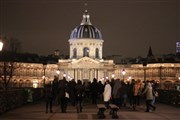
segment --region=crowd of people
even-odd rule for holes
[[[83,106],[83,101],[85,98],[91,100],[92,104],[97,104],[97,101],[105,104],[108,109],[110,103],[112,103],[119,107],[130,107],[134,112],[137,108],[137,106],[140,106],[141,100],[143,98],[145,99],[146,107],[146,112],[154,111],[156,110],[155,103],[155,99],[157,96],[157,92],[158,84],[157,84],[153,81],[149,81],[143,82],[140,80],[136,80],[132,79],[130,83],[130,81],[126,82],[122,80],[118,79],[112,79],[111,81],[107,80],[103,83],[95,78],[94,78],[92,82],[82,82],[81,80],[77,80],[77,83],[73,78],[71,81],[67,81],[65,77],[61,80],[60,79],[59,81],[57,76],[55,76],[52,84],[50,84],[46,85],[45,89],[46,107],[46,113],[50,112],[50,113],[54,112],[52,110],[52,106],[55,105],[60,105],[61,111],[63,113],[67,113],[67,107],[69,102],[73,106],[75,106],[77,113],[82,112]]]

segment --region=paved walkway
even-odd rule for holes
[[[0,120],[64,120],[85,119],[98,119],[97,114],[98,109],[97,111],[96,105],[86,104],[84,104],[84,108],[82,113],[76,113],[76,110],[74,106],[68,105],[67,113],[61,113],[60,111],[60,107],[58,106],[53,106],[53,113],[45,113],[45,103],[41,102],[42,103],[33,104],[29,104],[24,106],[20,108],[18,108],[8,112],[1,115],[0,116]],[[162,104],[157,104],[157,110],[149,113],[145,112],[145,105],[138,107],[137,111],[133,111],[127,107],[125,108],[122,107],[118,112],[119,119],[124,120],[179,120],[180,118],[180,108],[177,108],[170,106]],[[109,114],[109,110],[106,110],[105,112],[106,118],[104,119],[111,119],[111,117]]]

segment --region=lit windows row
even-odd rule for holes
[[[90,52],[89,48],[85,47],[84,49],[83,47],[83,57],[87,56],[88,58],[89,56],[89,50]],[[73,50],[73,58],[77,58],[77,49],[75,47]],[[97,47],[95,50],[95,57],[98,58],[99,58],[99,49]]]

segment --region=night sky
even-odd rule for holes
[[[52,54],[54,50],[59,49],[60,53],[68,55],[69,53],[69,43],[68,41],[72,30],[81,23],[84,10],[87,9],[90,15],[91,23],[102,32],[104,42],[103,51],[103,56],[112,55],[121,55],[124,57],[135,57],[140,56],[145,57],[147,54],[149,46],[151,46],[154,55],[161,55],[171,53],[175,53],[175,45],[176,41],[180,41],[180,0],[0,0],[1,13],[0,18],[0,32],[3,36],[16,38],[21,41],[23,52],[34,53],[41,55],[47,55]],[[89,4],[86,6],[83,4],[85,3]]]

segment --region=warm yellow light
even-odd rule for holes
[[[56,71],[58,75],[60,74],[60,70],[58,70]]]
[[[124,69],[123,68],[122,74],[125,75],[126,73]]]
[[[34,80],[33,83],[33,88],[38,88],[38,80]]]
[[[3,42],[1,40],[0,42],[0,51],[2,51],[3,46]]]
[[[64,72],[63,77],[66,77],[66,74]]]
[[[114,76],[116,75],[112,74],[112,78],[116,77]]]

